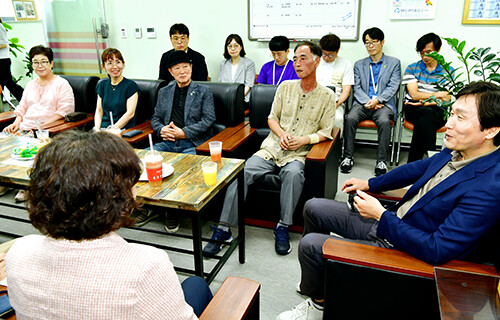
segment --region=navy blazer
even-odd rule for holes
[[[383,104],[391,108],[395,116],[397,113],[396,99],[395,95],[399,88],[401,81],[401,68],[399,59],[384,54],[382,63],[377,82],[377,99]],[[362,105],[366,104],[371,99],[368,95],[369,91],[369,84],[371,75],[370,68],[370,57],[365,58],[357,61],[354,66],[354,73],[355,83],[353,92],[355,101]]]
[[[213,136],[212,127],[216,119],[212,91],[206,86],[192,81],[189,86],[186,98],[184,112],[184,122],[185,126],[182,129],[186,135],[186,139],[191,140],[197,146],[198,146]],[[170,123],[176,83],[178,82],[174,81],[159,91],[158,98],[154,114],[151,121],[152,127],[159,137],[162,128]]]
[[[495,230],[500,217],[500,150],[496,150],[491,154],[476,160],[457,171],[430,190],[411,207],[404,217],[400,220],[393,212],[385,211],[379,222],[377,234],[380,238],[385,238],[397,248],[431,264],[441,264],[454,259],[467,259],[471,256],[477,256],[476,252],[488,252],[489,256],[487,261],[492,261],[496,244],[484,241],[484,236],[495,226]],[[389,208],[395,211],[403,203],[418,193],[419,189],[427,183],[429,179],[438,173],[451,159],[451,150],[445,149],[433,157],[403,165],[381,176],[369,180],[370,191],[377,192],[399,188],[413,184],[395,208]]]

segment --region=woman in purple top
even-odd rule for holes
[[[288,59],[289,47],[289,40],[284,36],[274,36],[269,43],[269,48],[272,54],[274,60],[264,64],[258,76],[257,83],[274,85],[278,85],[286,80],[299,79],[293,67],[293,62]]]

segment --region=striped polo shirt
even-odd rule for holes
[[[431,93],[440,91],[432,84],[439,81],[444,71],[439,63],[433,72],[428,71],[424,62],[421,60],[408,66],[405,71],[402,81],[402,84],[406,84],[414,82],[418,82],[418,91]],[[405,103],[413,100],[406,90],[405,97]],[[454,68],[450,67],[452,70]]]

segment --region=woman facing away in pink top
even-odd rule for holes
[[[115,232],[121,227],[132,226],[135,221],[130,215],[137,204],[135,198],[135,185],[139,178],[141,170],[140,160],[130,145],[118,136],[105,132],[86,132],[75,130],[69,130],[59,134],[39,151],[30,174],[30,184],[28,190],[28,211],[31,222],[43,235],[30,235],[17,239],[5,257],[10,303],[16,311],[17,319],[174,319],[197,319],[212,297],[206,281],[199,277],[190,277],[181,284],[165,251],[146,245],[129,243]]]
[[[16,117],[15,121],[4,129],[4,132],[10,133],[14,133],[19,130],[28,131],[37,128],[36,120],[38,121],[42,128],[48,124],[57,120],[64,118],[66,114],[74,112],[74,97],[72,89],[68,82],[64,79],[53,74],[53,53],[51,49],[40,45],[30,49],[29,54],[30,60],[34,70],[39,78],[31,81],[27,84],[19,105],[15,111]]]

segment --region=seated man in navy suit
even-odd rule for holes
[[[365,31],[362,38],[369,56],[356,62],[354,66],[354,100],[345,120],[344,129],[345,146],[344,155],[340,168],[342,173],[350,173],[354,164],[353,156],[354,150],[354,142],[358,123],[364,120],[374,120],[378,130],[378,139],[377,160],[374,172],[376,176],[386,173],[387,169],[386,163],[391,134],[391,120],[397,113],[395,96],[401,81],[401,69],[399,59],[383,54],[384,34],[379,28],[374,27]]]
[[[181,50],[172,52],[169,56],[166,66],[175,80],[159,91],[158,98],[151,124],[152,128],[163,141],[155,144],[153,149],[161,151],[196,154],[196,147],[213,136],[212,126],[216,119],[212,92],[207,86],[191,81],[192,64],[188,54]],[[176,218],[166,216],[165,225],[166,232],[176,232],[179,227],[179,222]],[[146,217],[135,217],[141,226],[156,216],[150,214]]]
[[[192,68],[192,64],[188,54],[183,51],[175,51],[169,55],[167,66],[169,71],[175,80],[159,91],[158,98],[151,124],[153,129],[164,141],[155,144],[154,149],[158,151],[163,151],[196,154],[196,147],[212,137],[212,126],[215,121],[215,112],[213,99],[213,95],[208,87],[191,81]]]
[[[324,296],[324,261],[322,255],[322,247],[325,241],[331,237],[375,246],[402,250],[430,264],[437,265],[456,259],[468,260],[478,262],[493,262],[495,241],[490,239],[497,231],[500,214],[500,198],[498,192],[500,185],[500,86],[486,82],[476,82],[467,86],[459,92],[446,125],[445,149],[433,157],[409,163],[368,181],[352,178],[347,180],[342,187],[344,192],[356,192],[353,205],[356,210],[348,208],[348,204],[326,199],[312,199],[307,202],[304,209],[304,234],[299,247],[299,261],[302,269],[299,291],[311,297],[297,307],[280,315],[279,319],[296,319],[296,315],[305,312],[309,315],[299,319],[321,319]],[[412,185],[396,206],[387,209],[365,191],[378,192],[404,187]]]

